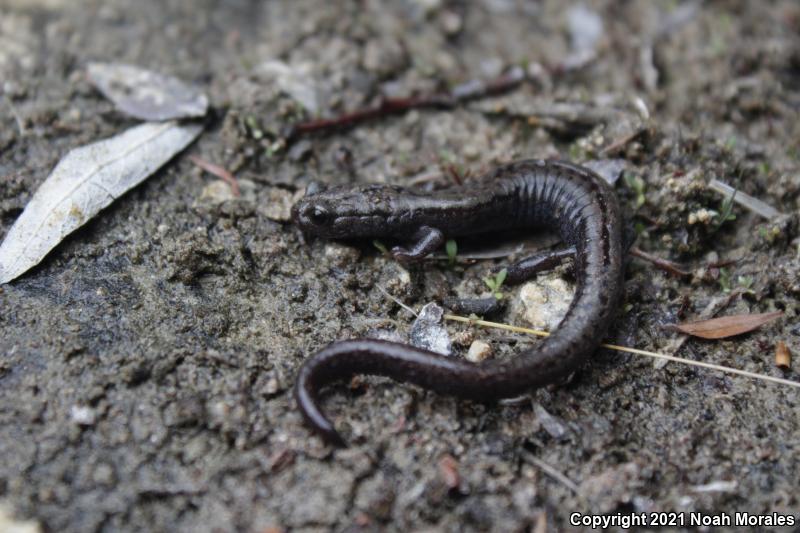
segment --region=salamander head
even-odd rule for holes
[[[304,233],[325,238],[342,239],[368,237],[388,237],[396,234],[399,211],[399,205],[404,204],[400,199],[409,193],[399,187],[387,185],[371,185],[363,187],[337,187],[316,192],[316,188],[295,204],[292,210],[292,218]]]

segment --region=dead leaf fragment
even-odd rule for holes
[[[438,468],[440,476],[445,485],[451,490],[457,488],[460,483],[460,477],[458,467],[458,463],[451,455],[447,454],[440,459],[438,464]]]
[[[68,235],[91,219],[101,210],[148,177],[194,140],[203,129],[199,124],[182,125],[174,122],[141,124],[113,137],[72,150],[65,155],[35,193],[0,245],[0,285],[13,280],[37,264]]]
[[[89,79],[95,87],[121,111],[135,118],[150,121],[159,121],[186,118],[201,117],[205,115],[208,107],[208,100],[205,94],[176,78],[131,65],[116,63],[90,63],[87,68]]]
[[[706,339],[719,339],[734,336],[752,331],[782,315],[783,311],[777,311],[769,313],[736,315],[727,316],[694,322],[678,324],[673,324],[666,327],[690,335]]]
[[[786,343],[782,341],[778,341],[776,345],[775,355],[776,365],[780,368],[785,370],[791,368],[791,353]]]

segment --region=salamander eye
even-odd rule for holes
[[[318,226],[326,225],[330,221],[332,217],[331,213],[326,209],[319,205],[308,206],[310,207],[306,211],[306,215],[311,223]]]

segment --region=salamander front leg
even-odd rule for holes
[[[422,226],[417,231],[413,237],[414,241],[409,248],[398,246],[392,248],[392,254],[396,260],[403,263],[407,263],[420,261],[426,256],[440,247],[444,244],[445,238],[443,234],[439,229],[426,226]]]
[[[536,273],[552,269],[557,266],[566,259],[574,257],[576,251],[574,246],[563,248],[544,251],[535,254],[507,267],[507,275],[505,281],[506,284],[513,285],[519,284],[533,277]]]

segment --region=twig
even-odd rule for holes
[[[376,285],[379,291],[381,291],[385,296],[416,317],[420,315],[413,309],[404,303],[400,300],[393,296],[380,285]]]
[[[641,128],[612,142],[611,144],[604,148],[599,152],[601,156],[606,156],[612,153],[614,153],[623,148],[628,144],[639,138],[641,136],[646,132],[646,128]]]
[[[239,197],[240,193],[238,182],[234,175],[226,169],[222,167],[206,161],[194,155],[190,155],[189,158],[196,166],[218,177],[230,185],[233,195]]]
[[[629,251],[630,255],[634,256],[652,263],[657,267],[677,277],[691,277],[691,272],[684,270],[675,263],[671,261],[657,257],[641,250],[637,247],[633,246]]]
[[[526,450],[522,452],[526,459],[532,463],[540,469],[546,474],[566,487],[573,492],[577,494],[579,491],[579,486],[559,471],[547,463],[543,461],[530,452]]]
[[[639,349],[609,344],[601,344],[600,346],[612,350],[682,363],[687,365],[701,367],[752,378],[800,388],[800,382],[784,379],[719,365],[677,357]],[[522,327],[459,316],[455,315],[445,314],[444,319],[456,321],[501,329],[514,332],[530,334],[545,337],[550,335],[548,332]]]
[[[430,108],[437,109],[450,109],[461,103],[476,99],[500,94],[516,88],[525,78],[525,72],[519,67],[511,69],[508,73],[488,83],[475,80],[456,87],[448,93],[432,94],[415,97],[385,98],[375,107],[358,110],[327,119],[317,119],[298,123],[291,127],[285,137],[289,140],[303,134],[326,130],[347,128],[368,120],[402,113],[412,109]]]

